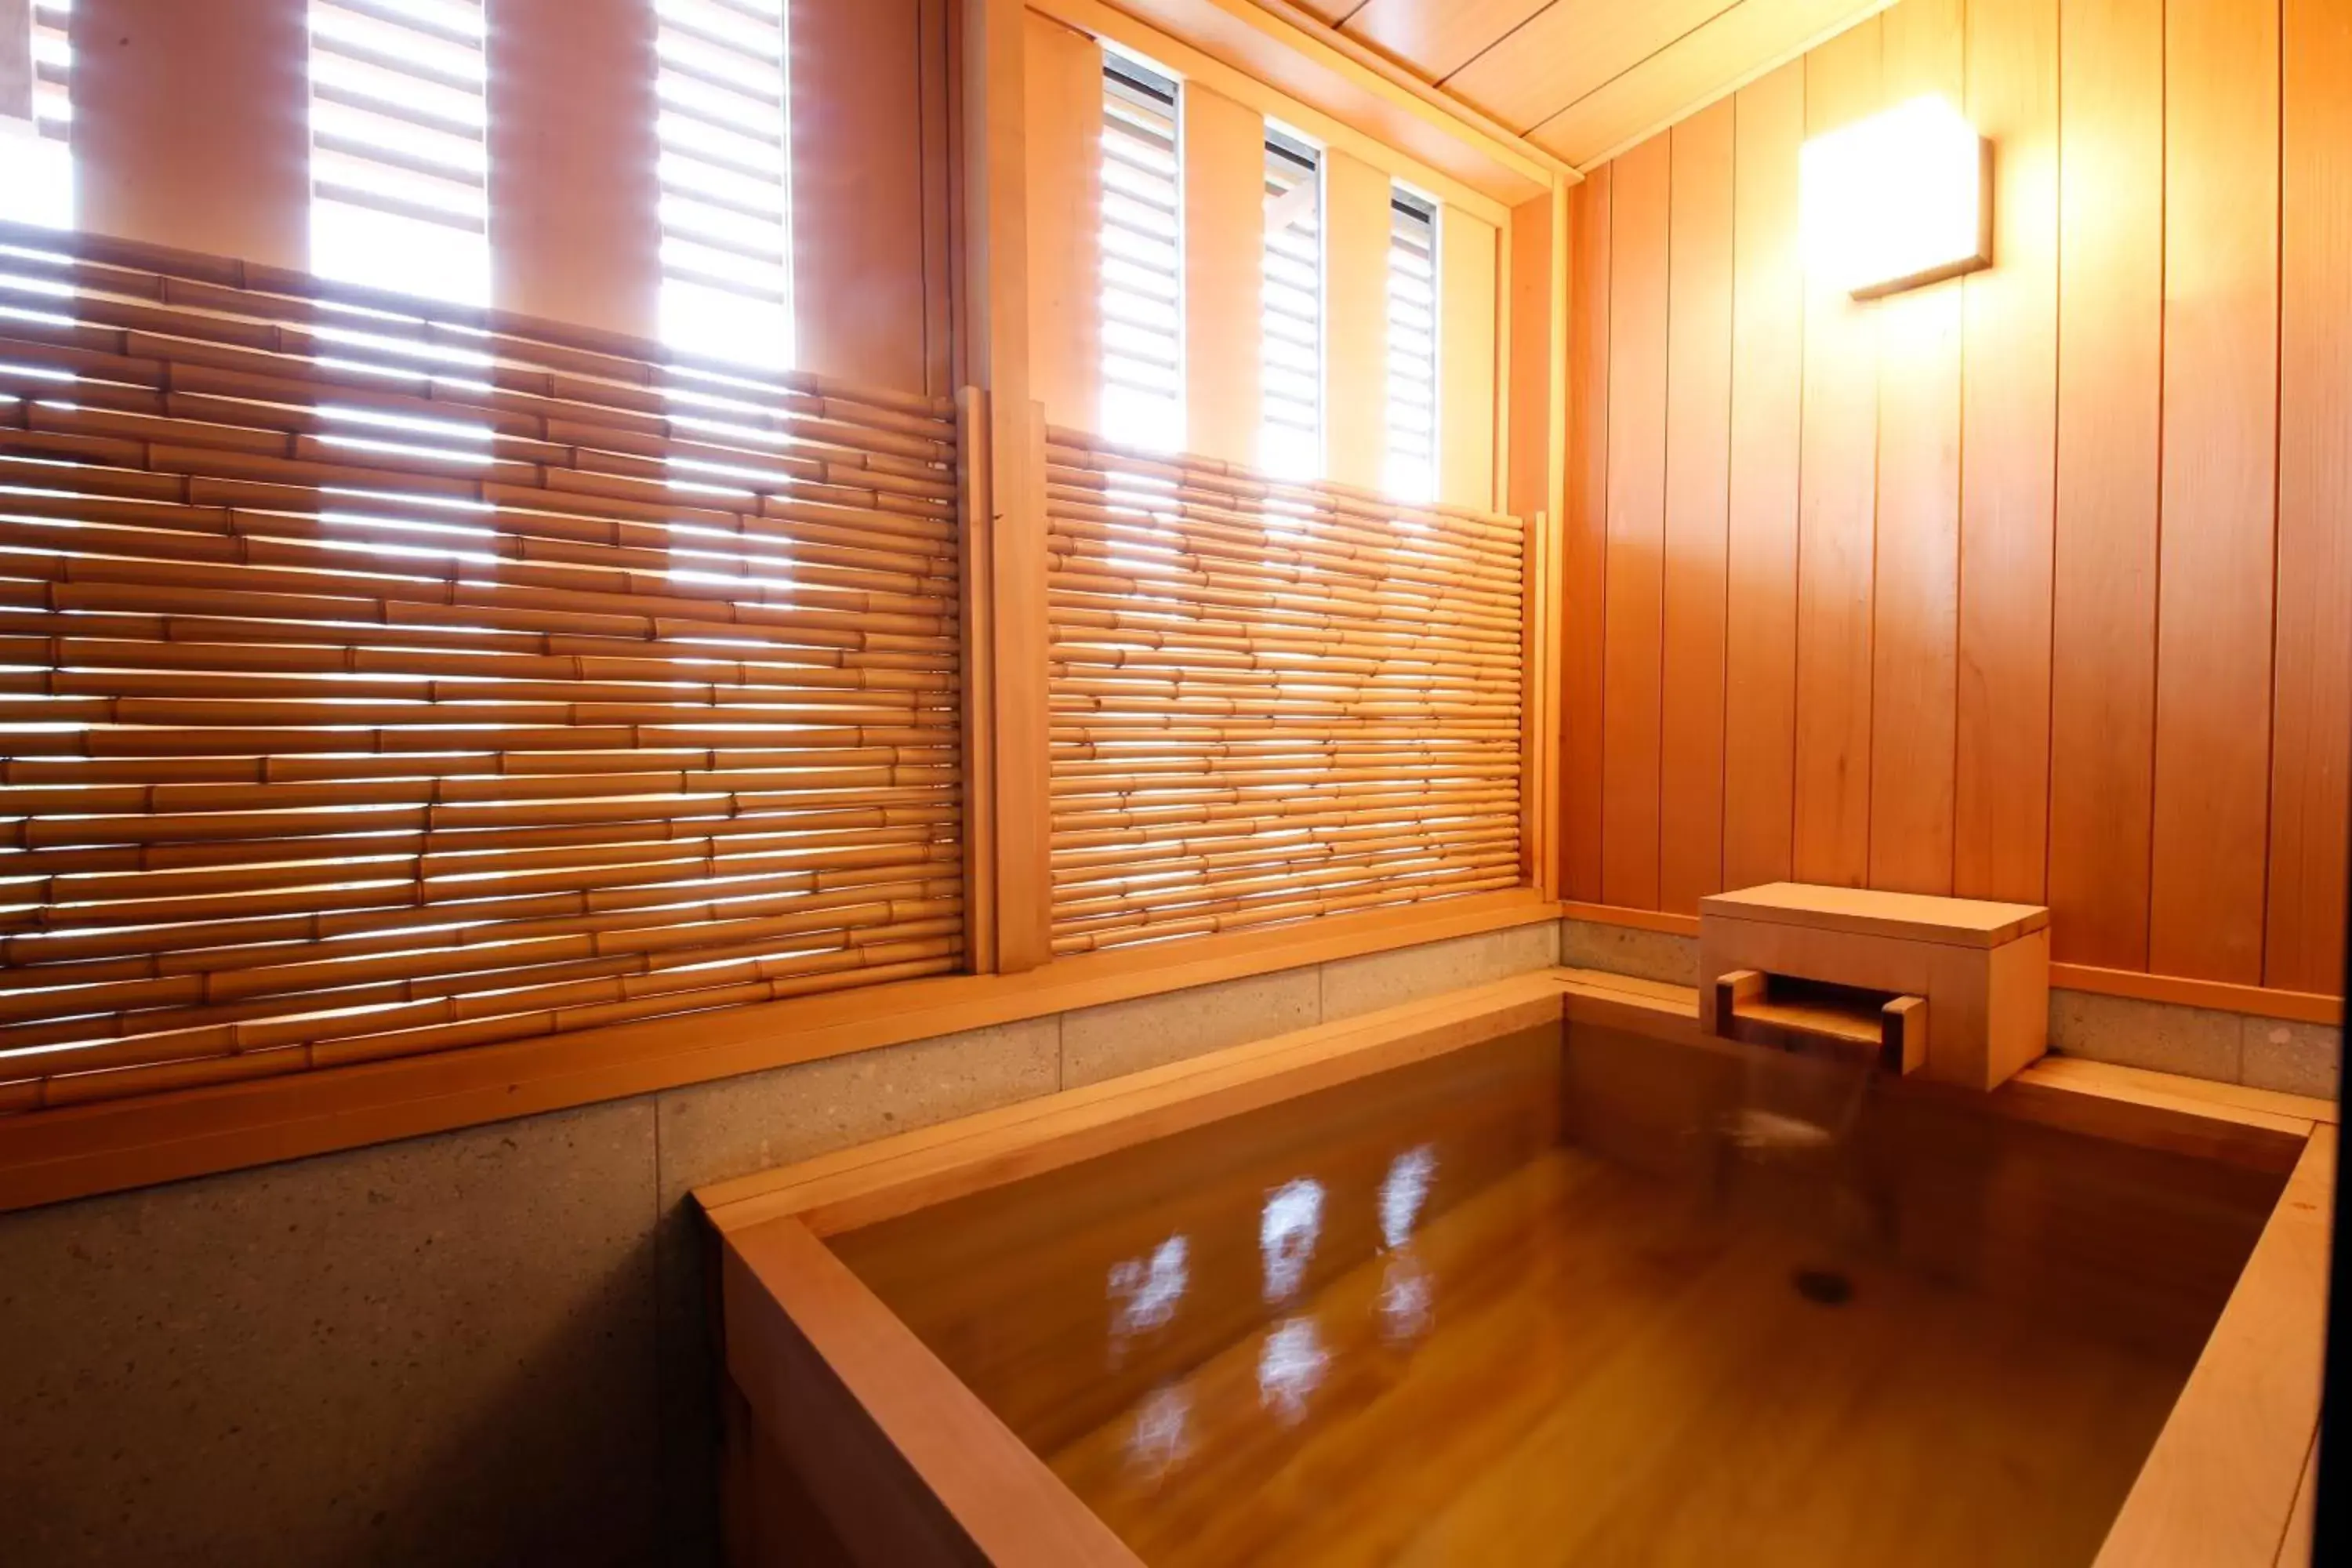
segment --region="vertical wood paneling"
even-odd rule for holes
[[[494,216],[493,297],[503,309],[651,338],[657,335],[660,277],[654,12],[640,0],[492,0],[488,8],[489,207]],[[920,252],[893,258],[920,283]],[[916,63],[911,49],[899,64],[911,94]]]
[[[1871,696],[1871,616],[1877,422],[1876,319],[1837,287],[1807,279],[1801,439],[1793,861],[1796,877],[1812,882],[1860,885],[1868,870]],[[1817,136],[1874,112],[1881,105],[1882,22],[1875,16],[1806,57],[1806,132]]]
[[[1603,670],[1602,895],[1611,904],[1655,909],[1659,895],[1664,545],[1666,459],[1670,139],[1659,136],[1617,161],[1612,195],[1608,398],[1610,406]]]
[[[2277,441],[2279,32],[2277,6],[2216,0],[2168,0],[2167,10],[2167,248],[2162,499],[2150,960],[2158,972],[2247,984],[2260,982],[2264,897]]]
[[[1709,855],[1702,801],[1719,788],[1722,886],[1788,878],[2050,901],[2060,960],[2339,994],[2352,745],[2352,9],[2319,0],[1906,0],[1736,94],[1727,136],[1704,115],[1600,168],[1578,195],[1570,442],[1582,506],[1570,511],[1570,679],[1562,764],[1589,879],[1570,896],[1641,903],[1638,868],[1657,850],[1662,906],[1682,909]],[[1807,283],[1798,258],[1798,153],[1803,137],[1928,90],[1960,99],[1996,143],[1996,258],[1990,270],[1859,307]],[[1667,292],[1658,814],[1646,814],[1647,497],[1655,468],[1655,283],[1661,248]],[[1693,347],[1716,331],[1699,279],[1720,223],[1701,190],[1730,184],[1728,427],[1718,437],[1700,414],[1717,373]],[[1706,635],[1704,540],[1687,531],[1716,492],[1724,505],[1720,781],[1710,776],[1703,713],[1715,696],[1688,634]],[[1662,243],[1635,185],[1667,149],[1673,196]]]
[[[1887,299],[1875,307],[1879,341],[1879,417],[1875,581],[1873,600],[1868,879],[1871,886],[1940,895],[1952,891],[1961,437],[1961,341],[1964,287],[1955,280]],[[1966,83],[1962,0],[1908,0],[1883,16],[1884,95],[1893,104],[1933,92],[1958,104]]]
[[[1387,274],[1390,226],[1391,179],[1387,174],[1334,147],[1325,152],[1325,248],[1326,263],[1325,375],[1326,453],[1328,478],[1371,489],[1381,484],[1385,439]]]
[[[1045,404],[1049,421],[1091,431],[1099,425],[1099,172],[1103,89],[1101,52],[1095,40],[1034,11],[1025,12],[1025,106],[1029,195],[1030,354],[1035,395]]]
[[[2163,0],[2063,0],[2061,252],[2049,879],[2054,958],[2135,970],[2146,966],[2154,729],[2163,259]]]
[[[1612,169],[1603,165],[1571,192],[1569,416],[1571,421],[1567,492],[1563,659],[1565,721],[1562,727],[1562,883],[1569,898],[1598,902],[1601,895],[1602,657],[1607,518],[1609,320]]]
[[[1507,467],[1504,499],[1506,510],[1525,519],[1558,510],[1553,498],[1555,432],[1565,432],[1568,419],[1552,382],[1556,367],[1554,351],[1567,301],[1554,297],[1560,276],[1553,238],[1556,205],[1564,198],[1548,195],[1513,207],[1507,235],[1510,248],[1507,361],[1508,404]]]
[[[2284,15],[2284,67],[2282,179],[2282,353],[2275,697],[2265,984],[2292,989],[2341,992],[2346,917],[2347,766],[2352,763],[2352,10],[2337,0],[2286,0]]]
[[[308,37],[305,7],[295,0],[215,0],[198,6],[183,0],[77,0],[70,21],[78,224],[94,232],[306,270],[309,258]]]
[[[1804,130],[1805,65],[1799,60],[1782,68],[1736,94],[1734,301],[1728,495],[1723,880],[1731,889],[1787,878],[1791,874],[1799,454],[1804,300],[1798,245],[1798,154]]]
[[[1661,760],[1660,907],[1695,913],[1698,898],[1722,889],[1727,525],[1730,433],[1736,106],[1726,100],[1673,131],[1664,575],[1664,640]]]
[[[1448,503],[1488,510],[1496,504],[1495,478],[1498,234],[1493,226],[1450,206],[1440,215],[1438,279],[1439,500]]]
[[[1181,117],[1185,209],[1187,446],[1196,452],[1245,464],[1255,464],[1260,409],[1260,310],[1265,204],[1265,128],[1262,115],[1197,83],[1187,83]]]
[[[2058,0],[1969,0],[1968,109],[1976,125],[1995,142],[1995,268],[1965,279],[1967,324],[1959,601],[1959,668],[1954,890],[1960,895],[2041,902],[2046,887],[2052,567],[2053,543],[2057,287]]]

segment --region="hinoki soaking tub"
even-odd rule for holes
[[[2272,1563],[2290,1532],[2314,1434],[2333,1107],[2077,1063],[2045,1061],[1992,1095],[1911,1083],[1701,1037],[1685,991],[1559,971],[1388,1010],[722,1185],[701,1194],[719,1230],[730,1404],[730,1531],[737,1562],[1281,1563]]]

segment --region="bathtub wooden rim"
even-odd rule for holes
[[[814,1426],[777,1435],[786,1450],[877,1457],[858,1491],[956,1521],[936,1555],[891,1559],[1034,1565],[1136,1563],[1134,1557],[822,1243],[821,1237],[1555,1020],[1625,1030],[1689,1047],[1732,1049],[1699,1033],[1695,990],[1589,971],[1553,969],[1416,1002],[1028,1101],[697,1190],[695,1196],[721,1241],[727,1364],[759,1384],[745,1390],[765,1428]],[[1905,1083],[1902,1091],[1961,1097],[1996,1112],[2081,1133],[2284,1173],[2288,1180],[2226,1307],[2096,1559],[2095,1568],[2275,1568],[2307,1563],[2338,1107],[2332,1102],[2069,1058],[2044,1058],[1990,1095]],[[793,1406],[772,1368],[794,1356],[829,1389]],[[885,1464],[871,1445],[877,1435],[892,1445]]]

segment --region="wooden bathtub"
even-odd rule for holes
[[[1559,970],[1382,1011],[707,1188],[727,1371],[729,1542],[736,1563],[1589,1563],[2273,1564],[2307,1550],[2336,1110],[2324,1102],[2052,1058],[1989,1096],[1849,1074],[1702,1037],[1688,990]]]

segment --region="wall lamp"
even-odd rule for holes
[[[1992,260],[1991,145],[1948,100],[1933,95],[1917,98],[1843,128],[1807,140],[1801,149],[1801,233],[1807,272],[1863,300],[1877,298],[1989,267]]]

